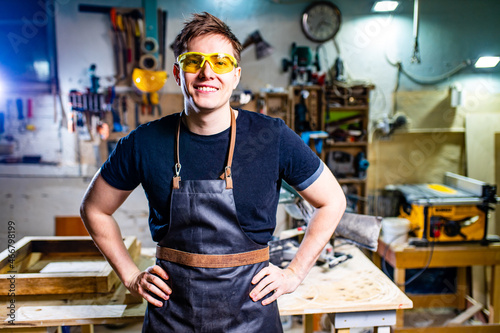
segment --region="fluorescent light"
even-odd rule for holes
[[[496,56],[483,56],[478,59],[474,66],[477,68],[491,68],[496,66],[500,60],[500,57]]]
[[[376,1],[373,6],[372,9],[373,12],[389,12],[393,11],[398,7],[399,3],[398,1]]]

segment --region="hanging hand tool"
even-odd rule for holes
[[[129,128],[128,123],[127,97],[128,96],[124,95],[122,97],[121,95],[121,100],[122,118],[122,131],[124,132],[128,132]]]
[[[109,12],[110,14],[110,18],[113,34],[113,45],[115,61],[116,70],[116,74],[117,80],[121,80],[125,78],[125,73],[123,70],[123,58],[121,55],[121,50],[122,50],[120,34],[118,31],[117,22],[117,14],[115,8],[111,8]]]
[[[33,100],[30,98],[28,98],[27,101],[27,118],[28,122],[26,125],[26,129],[30,131],[34,131],[36,129],[34,124],[32,123],[33,115]]]
[[[141,55],[141,41],[143,33],[144,28],[143,27],[143,15],[140,10],[135,9],[129,13],[128,12],[128,16],[130,20],[132,33],[134,38],[134,44],[133,42],[134,47],[133,51],[134,57],[133,62],[138,63]]]
[[[167,11],[163,10],[164,11],[160,10],[159,11],[161,14],[161,31],[160,29],[161,34],[160,43],[161,63],[161,69],[165,69],[166,57],[165,47],[166,47],[167,21]]]
[[[108,90],[108,94],[106,102],[108,105],[112,114],[113,122],[113,127],[112,131],[115,132],[121,132],[122,130],[121,121],[119,113],[117,111],[114,106],[116,101],[115,102],[116,97],[115,88],[113,87],[109,87]]]
[[[7,99],[6,104],[6,124],[7,132],[11,132],[10,131],[13,127],[13,125],[12,127],[14,115],[12,110],[14,101],[11,99]]]
[[[22,121],[23,119],[24,121],[23,104],[22,99],[18,98],[17,100],[16,98],[16,105],[18,113],[18,120]]]
[[[130,15],[129,13],[123,15],[123,22],[126,34],[127,50],[127,65],[132,64],[134,63],[135,55],[134,56],[135,46],[135,22]]]
[[[17,116],[19,123],[18,130],[19,132],[23,132],[26,130],[24,117],[23,102],[21,98],[17,98],[19,99],[16,99],[16,105],[17,109],[18,117]]]
[[[2,135],[5,131],[5,114],[2,112],[0,112],[0,135]]]
[[[125,30],[123,22],[123,18],[121,14],[117,13],[116,14],[116,25],[121,46],[121,53],[120,51],[122,69],[124,77],[125,79],[128,75],[128,70],[127,66],[128,60],[128,54],[129,52],[126,40],[125,34]]]
[[[136,102],[135,105],[135,127],[138,127],[140,125],[139,116],[139,103]]]

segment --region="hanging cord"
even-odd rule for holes
[[[433,255],[435,241],[431,241],[430,244],[430,251],[428,260],[425,266],[419,271],[415,274],[409,279],[404,282],[406,283],[400,284],[396,284],[400,287],[405,286],[407,286],[414,281],[419,277],[429,268]],[[388,250],[393,242],[407,234],[408,233],[403,233],[405,234],[400,234],[395,236],[390,242],[386,244],[386,249],[385,247],[384,253],[381,259],[381,266],[384,273],[388,276],[389,276],[387,269],[386,262],[386,258]],[[410,230],[410,232],[417,230],[415,228],[414,230]]]
[[[399,78],[400,74],[402,74],[409,78],[412,81],[418,84],[425,85],[431,85],[436,84],[448,79],[459,72],[465,68],[469,67],[471,64],[471,60],[465,60],[461,62],[461,63],[451,70],[447,72],[437,76],[431,77],[424,77],[415,75],[408,72],[403,68],[401,61],[394,62],[390,60],[386,53],[386,59],[389,64],[395,67],[397,67],[398,71],[398,77],[396,83],[395,91],[399,90],[399,83],[400,85]]]

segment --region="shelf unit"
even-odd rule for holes
[[[325,88],[325,107],[323,108],[324,130],[330,134],[325,141],[321,156],[327,165],[333,172],[346,194],[348,202],[348,209],[357,213],[366,214],[368,210],[367,199],[367,187],[366,170],[369,164],[367,160],[368,152],[369,97],[371,91],[374,87],[370,85],[362,85],[348,86],[340,84],[335,84]]]
[[[310,140],[309,145],[320,157],[332,171],[343,188],[348,200],[348,210],[357,213],[366,214],[368,210],[367,199],[367,187],[366,170],[369,164],[367,160],[368,152],[369,101],[370,93],[374,86],[370,85],[357,85],[349,86],[339,83],[327,87],[312,85],[289,86],[288,93],[264,93],[261,97],[264,113],[284,119],[288,126],[300,135],[307,131],[322,131],[328,133],[328,137],[324,139],[321,151],[316,150],[315,140]],[[308,98],[303,98],[306,94]]]
[[[283,119],[289,127],[292,120],[290,112],[289,101],[289,96],[287,92],[266,92],[261,95],[260,100],[263,104],[261,108],[261,112],[268,115],[272,117],[279,118]]]
[[[323,130],[324,123],[323,122],[322,112],[324,103],[323,97],[324,93],[323,87],[314,85],[308,85],[302,86],[289,86],[289,93],[290,105],[289,109],[290,119],[289,127],[300,134],[304,128],[310,131],[318,131]],[[302,92],[307,92],[307,97],[303,101],[301,97]],[[303,110],[306,110],[305,114],[301,114]],[[299,117],[305,117],[301,120]],[[301,104],[303,108],[299,107]]]

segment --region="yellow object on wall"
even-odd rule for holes
[[[167,79],[167,73],[164,71],[153,71],[135,68],[132,74],[133,83],[137,88],[143,92],[151,93],[156,92],[161,89],[164,85]]]

